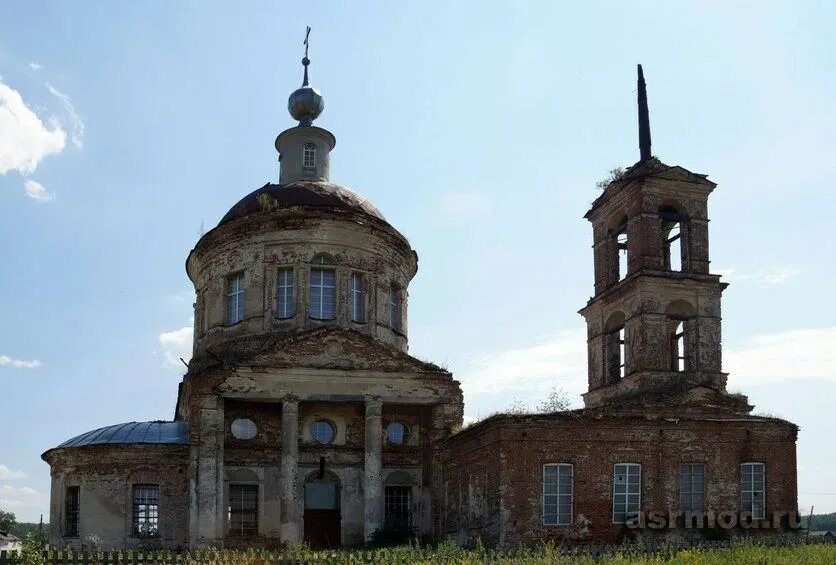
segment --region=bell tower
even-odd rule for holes
[[[584,396],[585,406],[611,405],[638,400],[644,405],[669,402],[671,395],[679,396],[697,387],[748,412],[744,397],[728,395],[725,390],[726,377],[721,364],[721,295],[727,284],[720,281],[720,275],[709,274],[709,257],[707,201],[716,184],[707,179],[707,175],[693,173],[679,166],[669,166],[652,156],[647,95],[642,68],[638,65],[638,105],[640,160],[624,172],[615,175],[584,217],[592,223],[594,243],[595,294],[580,312],[586,318],[588,347],[588,391]]]

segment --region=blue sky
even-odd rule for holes
[[[723,298],[725,365],[730,389],[746,391],[758,412],[786,417],[802,426],[798,446],[800,507],[836,512],[833,399],[836,395],[833,219],[836,214],[836,41],[831,30],[836,10],[830,3],[654,2],[633,3],[425,2],[393,3],[159,2],[21,3],[4,7],[0,25],[0,312],[0,504],[32,521],[48,508],[49,475],[40,453],[73,435],[114,422],[171,418],[188,340],[193,297],[183,264],[202,227],[211,228],[237,199],[278,176],[273,138],[291,124],[285,98],[299,83],[304,27],[311,24],[311,79],[327,99],[319,124],[337,135],[331,178],[364,194],[410,239],[421,260],[410,290],[410,352],[449,366],[465,388],[468,419],[502,409],[515,398],[532,404],[554,385],[565,389],[578,402],[586,381],[584,330],[578,311],[592,293],[591,228],[582,218],[608,169],[636,162],[635,64],[643,63],[648,83],[654,155],[704,174],[719,184],[710,201],[711,267],[732,283]]]

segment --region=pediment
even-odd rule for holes
[[[287,336],[282,339],[265,339],[260,347],[250,348],[251,353],[235,360],[235,365],[263,368],[286,368],[293,367],[380,371],[389,372],[448,373],[443,368],[418,359],[362,333],[347,329],[332,327],[322,327]]]

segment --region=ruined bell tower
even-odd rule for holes
[[[693,173],[679,166],[668,166],[652,155],[647,94],[642,68],[638,66],[638,104],[640,160],[623,173],[615,175],[585,215],[593,226],[594,246],[595,294],[580,312],[586,318],[588,347],[588,392],[583,396],[587,407],[638,400],[643,404],[668,403],[672,395],[680,397],[698,387],[701,399],[711,396],[746,412],[749,408],[743,397],[728,395],[725,390],[726,377],[721,364],[721,295],[727,284],[720,281],[720,275],[709,274],[709,257],[707,201],[716,184],[707,179],[707,175]]]

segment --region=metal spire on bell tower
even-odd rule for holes
[[[304,73],[302,86],[309,86],[308,69],[310,62],[308,57],[309,39],[311,28],[310,26],[306,26],[306,31],[305,38],[303,44],[305,47],[305,53],[303,58],[302,63],[304,67]]]
[[[649,119],[649,114],[647,96],[646,85],[641,64],[638,64],[638,110],[639,132],[640,160],[644,161],[651,158],[651,137]]]

